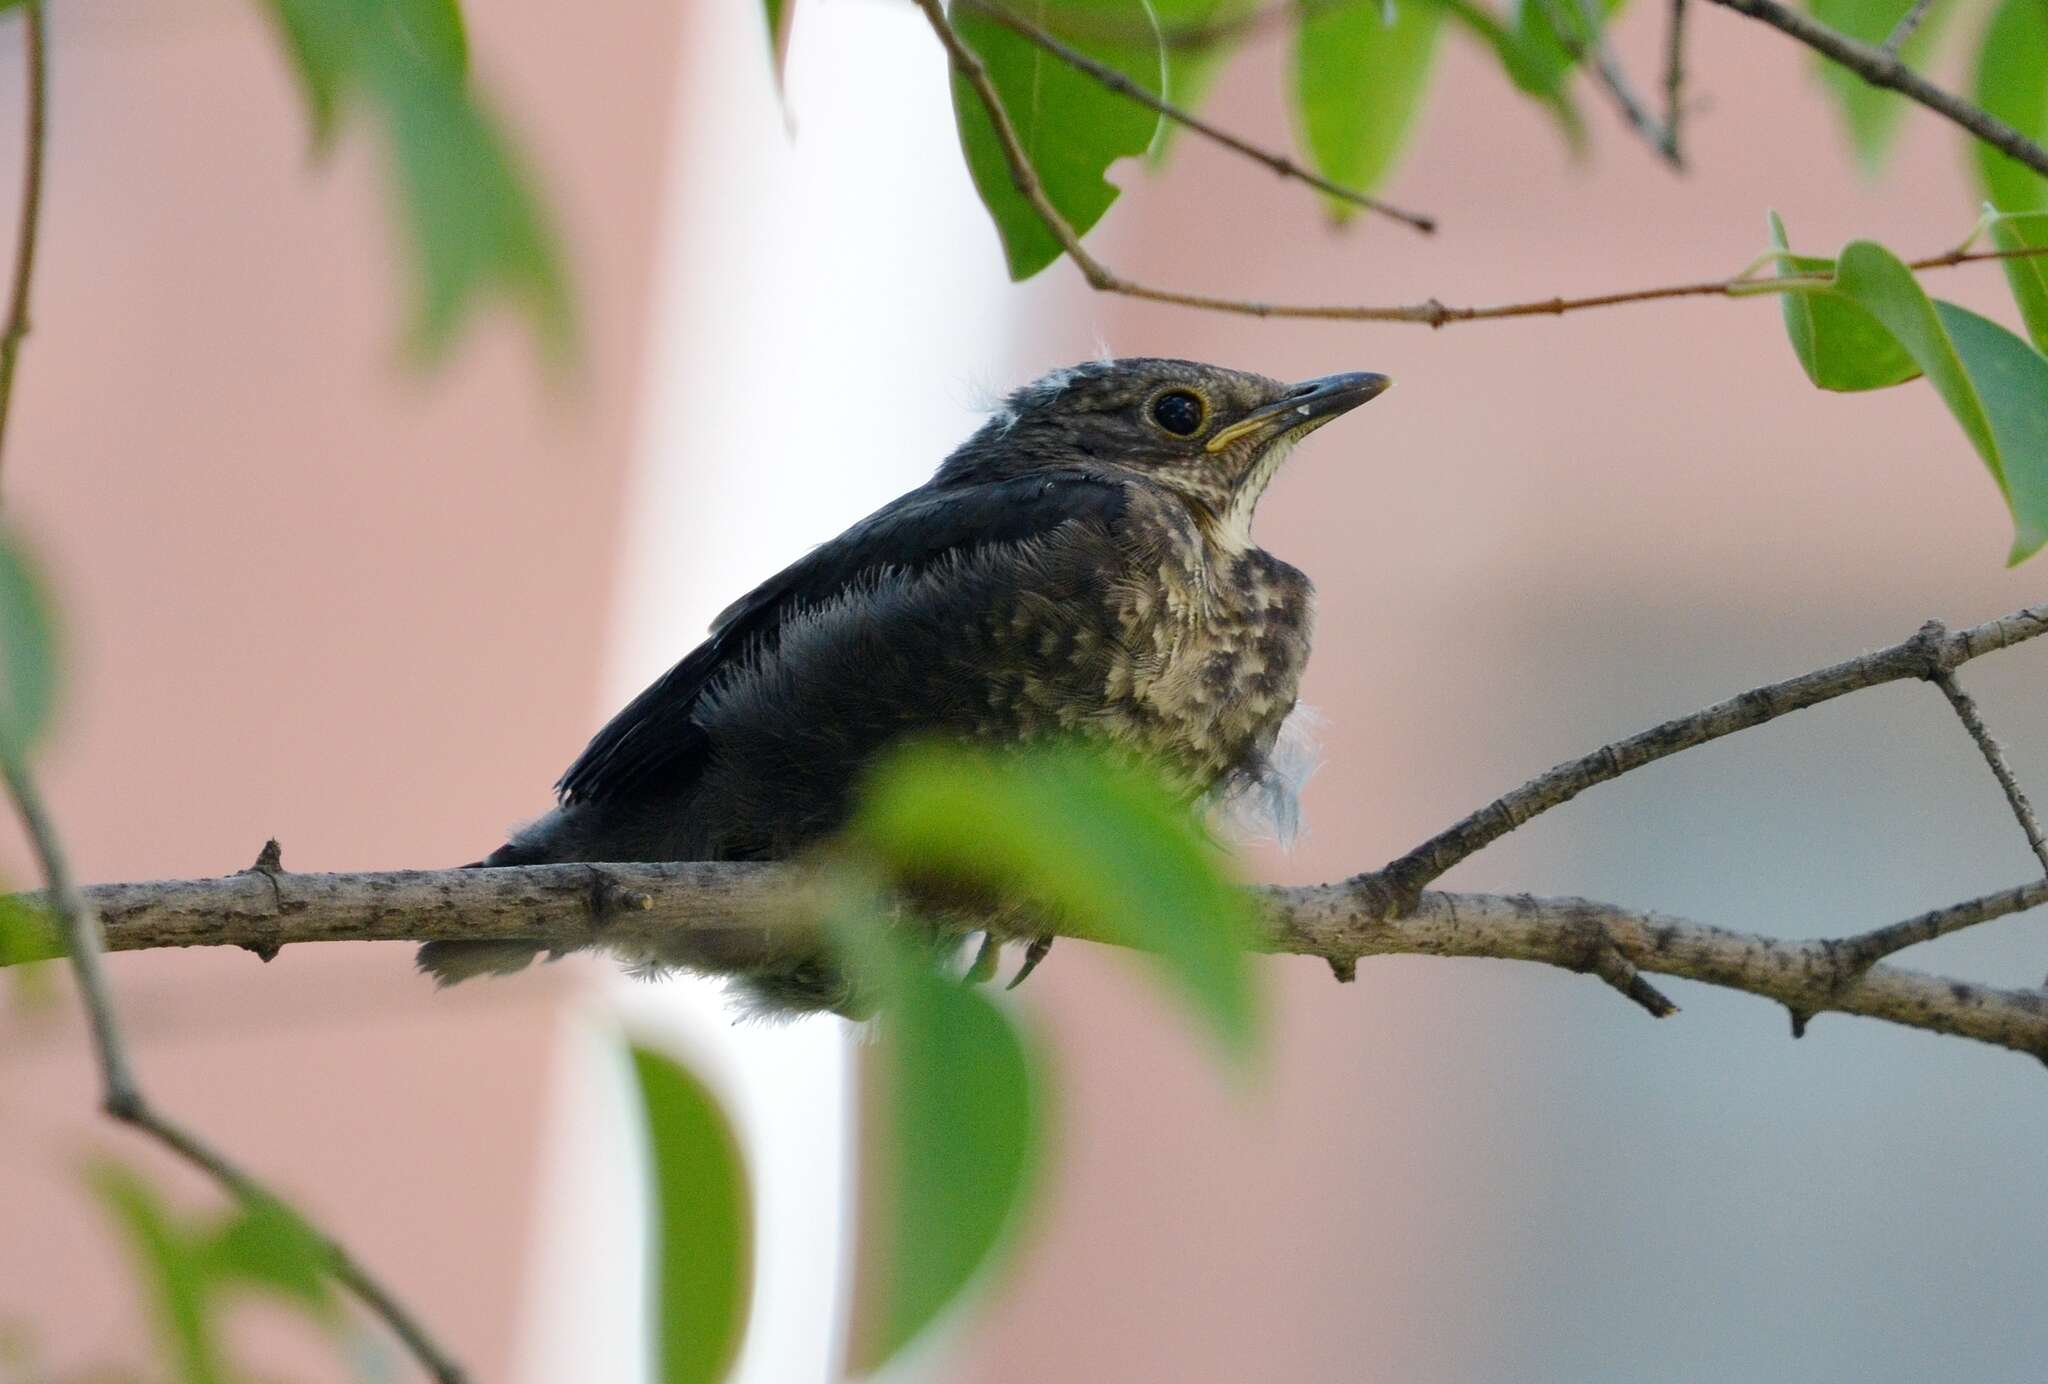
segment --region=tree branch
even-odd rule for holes
[[[1606,37],[1604,18],[1593,0],[1542,0],[1549,22],[1573,60],[1590,60],[1597,81],[1609,94],[1622,117],[1662,159],[1680,171],[1684,166],[1677,144],[1672,58],[1667,54],[1666,85],[1672,108],[1662,122],[1652,115],[1636,93]],[[1683,0],[1674,0],[1671,44],[1675,47],[1679,42]],[[1576,15],[1567,15],[1565,4],[1574,4]]]
[[[2048,991],[1998,989],[1874,964],[1897,949],[2048,903],[2048,877],[1841,939],[1786,941],[1585,900],[1426,892],[1423,886],[1488,843],[1585,790],[1662,758],[1858,690],[1913,677],[1942,682],[1965,662],[2048,633],[2048,605],[1954,632],[1933,621],[1904,643],[1753,691],[1603,747],[1532,780],[1380,870],[1328,885],[1257,890],[1266,921],[1265,950],[1321,957],[1345,980],[1363,956],[1409,954],[1529,960],[1595,975],[1655,1016],[1676,1010],[1643,974],[1675,976],[1753,993],[1787,1006],[1798,1034],[1814,1013],[1839,1011],[1966,1037],[2048,1058]],[[267,958],[287,944],[336,940],[523,941],[558,954],[590,948],[691,955],[710,968],[764,966],[819,945],[812,877],[795,866],[733,863],[579,864],[360,874],[286,874],[272,867],[218,879],[100,885],[68,905],[63,882],[52,887],[55,905],[102,918],[110,950],[211,945],[240,946]],[[1045,919],[986,925],[1033,940],[1047,932]]]
[[[236,946],[261,953],[294,943],[340,941],[524,940],[561,952],[615,945],[632,951],[688,933],[694,954],[760,961],[809,951],[820,939],[805,875],[794,866],[751,863],[665,863],[543,866],[354,874],[289,874],[100,885],[86,890],[113,951],[192,946]],[[2048,1057],[2048,991],[1997,989],[1882,965],[1859,972],[1860,954],[1842,940],[1785,941],[1583,899],[1425,892],[1410,915],[1390,920],[1379,892],[1356,881],[1254,891],[1266,917],[1262,951],[1318,957],[1340,968],[1370,956],[1419,955],[1532,961],[1598,976],[1626,992],[1636,971],[1678,977],[1752,993],[1806,1014],[1828,1011],[1857,1014]],[[2048,903],[2048,880],[1944,909],[1946,923],[1916,940]],[[1656,1013],[1661,997],[1630,996]],[[1038,936],[1045,924],[1034,919],[1024,931]]]
[[[1790,679],[1755,688],[1738,696],[1607,745],[1586,756],[1559,765],[1473,813],[1361,881],[1386,890],[1389,907],[1398,912],[1403,903],[1460,862],[1541,813],[1571,800],[1583,791],[1665,757],[1852,692],[1908,678],[1937,679],[1970,660],[2048,633],[2048,606],[2042,604],[1955,633],[1932,621],[1903,643]]]
[[[939,0],[916,0],[957,71],[975,93],[988,115],[1014,186],[1094,291],[1204,310],[1265,318],[1416,323],[1438,328],[1458,322],[1558,315],[1594,308],[1696,296],[1736,296],[1736,291],[1775,292],[1806,284],[1830,283],[1827,275],[1788,275],[1762,280],[1744,276],[1571,298],[1558,297],[1483,307],[1451,307],[1433,298],[1411,305],[1280,304],[1159,289],[1122,278],[1085,249],[1076,231],[1049,199],[983,63],[949,22]],[[2008,250],[1968,251],[1961,248],[1907,262],[1916,271],[1996,259],[2027,258],[2048,253],[2048,245]]]
[[[981,0],[960,0],[961,5],[994,21],[1112,91],[1228,149],[1261,164],[1282,177],[1296,179],[1328,195],[1397,220],[1429,235],[1438,229],[1434,218],[1404,209],[1333,182],[1281,155],[1253,144],[1142,88],[1121,71],[1099,62],[1007,8]]]
[[[2032,806],[2013,773],[1998,742],[1992,737],[1972,698],[1961,687],[1951,672],[1944,671],[1932,679],[1947,698],[1966,731],[1972,738],[2007,798],[2008,803],[2032,851],[2048,874],[2048,842]]]
[[[1776,28],[1857,75],[1873,86],[1893,90],[1947,118],[1980,140],[2042,174],[2048,176],[2048,151],[2006,123],[1921,77],[1901,61],[1894,50],[1866,45],[1773,0],[1712,0],[1725,7]]]

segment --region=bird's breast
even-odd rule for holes
[[[1256,770],[1270,750],[1280,726],[1295,703],[1309,651],[1314,615],[1312,586],[1301,572],[1260,549],[1211,556],[1198,566],[1171,560],[1126,606],[1126,645],[1132,655],[1128,691],[1134,729],[1153,751],[1183,766],[1200,790],[1236,773]]]

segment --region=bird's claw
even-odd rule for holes
[[[984,933],[979,947],[963,978],[966,983],[977,985],[985,983],[995,976],[999,958],[1000,942],[993,933]]]
[[[1052,936],[1041,936],[1034,939],[1029,943],[1021,966],[1006,988],[1013,991],[1030,975],[1049,952],[1054,940]]]

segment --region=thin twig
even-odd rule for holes
[[[17,361],[22,342],[29,330],[29,292],[34,266],[41,209],[47,102],[46,25],[43,0],[27,0],[24,5],[26,76],[26,142],[21,200],[8,312],[4,328],[0,328],[0,455],[4,455],[4,445]]]
[[[87,1014],[102,1082],[102,1105],[108,1116],[146,1134],[204,1172],[243,1202],[274,1202],[279,1199],[217,1149],[150,1106],[134,1076],[120,1032],[103,962],[106,940],[98,913],[74,881],[59,839],[30,771],[9,759],[0,765],[49,886],[40,901],[57,914]],[[465,1374],[416,1317],[330,1234],[308,1224],[324,1250],[325,1269],[386,1323],[439,1384],[462,1384]]]
[[[2048,633],[2048,606],[2043,604],[1955,633],[1933,623],[1903,643],[1790,679],[1756,688],[1731,699],[1604,746],[1589,755],[1559,765],[1473,813],[1373,874],[1359,877],[1360,886],[1384,889],[1393,912],[1449,869],[1541,813],[1571,800],[1583,791],[1668,756],[1856,691],[1904,679],[1934,677],[1974,658]]]
[[[1881,45],[1880,52],[1897,59],[1902,47],[1917,30],[1931,7],[1932,0],[1915,0],[1910,9],[1902,16]]]
[[[1672,0],[1665,45],[1663,82],[1664,108],[1663,127],[1668,151],[1674,162],[1682,161],[1681,126],[1684,110],[1685,44],[1687,9],[1687,0]]]
[[[1267,167],[1282,177],[1298,180],[1330,196],[1379,213],[1430,235],[1437,229],[1435,218],[1412,212],[1334,182],[1294,162],[1290,158],[1251,143],[1150,92],[1113,67],[1101,63],[1015,12],[984,0],[960,0],[963,7],[982,14],[1110,90],[1218,144]]]
[[[1992,737],[1972,697],[1962,689],[1951,671],[1942,671],[1932,678],[1949,702],[1963,726],[1974,742],[2000,785],[2030,847],[2048,875],[2048,841],[2032,806],[2010,767],[1998,742]]]
[[[1675,141],[1675,126],[1654,117],[1639,98],[1606,37],[1604,20],[1592,0],[1571,0],[1578,10],[1576,24],[1564,11],[1565,0],[1541,0],[1550,23],[1571,58],[1590,61],[1600,85],[1607,91],[1626,122],[1641,135],[1654,151],[1674,168],[1684,168]]]
[[[1838,957],[1838,985],[1850,983],[1883,958],[1905,948],[1938,939],[1976,925],[2048,904],[2048,879],[1927,911],[1906,920],[1826,944]]]
[[[1733,296],[1736,290],[1777,291],[1832,282],[1823,274],[1786,275],[1763,281],[1743,276],[1570,298],[1561,297],[1481,307],[1454,307],[1433,298],[1418,304],[1395,306],[1267,303],[1159,289],[1122,278],[1091,254],[1047,195],[984,65],[952,26],[938,0],[916,0],[959,73],[966,80],[988,115],[1014,186],[1094,290],[1149,301],[1260,318],[1417,323],[1439,328],[1458,322],[1551,316],[1600,307],[1701,296]],[[1913,270],[1944,268],[1983,260],[2025,258],[2048,253],[2048,245],[1971,252],[1958,248],[1907,262]]]
[[[2005,122],[1922,78],[1891,52],[1857,41],[1774,0],[1712,0],[1716,3],[1776,28],[1861,77],[1871,85],[1896,91],[1950,120],[1980,140],[2042,174],[2048,175],[2048,151]]]

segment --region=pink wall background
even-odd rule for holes
[[[545,8],[522,1],[471,11],[479,68],[527,136],[567,218],[591,352],[576,390],[541,393],[523,339],[496,323],[432,381],[401,377],[389,350],[399,319],[376,172],[360,139],[317,174],[271,37],[241,8],[69,10],[58,17],[56,131],[44,267],[6,479],[10,510],[42,542],[69,614],[76,688],[49,777],[87,878],[228,872],[274,833],[297,869],[424,865],[466,859],[526,812],[591,727],[639,374],[671,86],[695,65],[759,59],[691,47],[687,7]],[[1188,1031],[1112,956],[1064,947],[1019,998],[1057,1053],[1065,1094],[1048,1214],[939,1377],[1353,1380],[2026,1377],[2048,1344],[2028,1283],[2048,1214],[2034,1157],[2048,1126],[2034,1064],[1837,1017],[1794,1046],[1768,1006],[1675,985],[1683,1016],[1654,1027],[1586,979],[1488,963],[1372,962],[1341,989],[1318,966],[1276,961],[1268,1079],[1249,1099],[1228,1093]],[[1264,507],[1262,539],[1317,578],[1323,617],[1308,694],[1329,723],[1302,847],[1251,862],[1260,878],[1309,881],[1372,865],[1558,758],[1757,682],[1903,636],[1929,615],[1975,621],[2040,598],[2042,568],[2000,569],[2008,528],[1991,484],[1927,389],[1836,399],[1805,386],[1767,303],[1690,302],[1455,329],[1257,323],[1078,297],[1048,319],[1020,371],[1112,348],[1202,356],[1286,375],[1378,368],[1400,387],[1303,450]],[[1140,178],[1098,238],[1111,264],[1150,281],[1276,298],[1480,301],[1653,284],[1739,269],[1777,204],[1802,249],[1868,233],[1909,254],[1952,244],[1974,207],[1951,131],[1915,115],[1884,182],[1860,183],[1799,53],[1711,6],[1695,17],[1691,177],[1662,172],[1587,91],[1596,156],[1581,165],[1465,43],[1451,43],[1419,141],[1388,195],[1442,216],[1433,241],[1381,224],[1327,233],[1310,195],[1183,138],[1164,178]],[[433,998],[401,947],[117,958],[114,973],[151,1091],[302,1200],[416,1302],[485,1380],[508,1372],[541,1093],[559,997],[580,971]],[[2026,875],[2025,847],[1936,696],[1900,687],[1703,752],[1593,795],[1468,865],[1454,884],[1588,893],[1799,936],[1880,921]],[[54,1365],[141,1359],[143,1327],[113,1245],[70,1170],[80,1149],[108,1149],[190,1187],[149,1150],[96,1122],[76,1024],[0,1012],[0,1319],[30,1322]],[[2017,654],[1968,672],[2024,774],[2048,774],[2041,655]],[[1266,44],[1228,73],[1214,111],[1230,127],[1279,143],[1284,50]],[[2037,929],[2014,919],[1922,963],[2014,984],[2043,970]],[[272,1326],[252,1353],[295,1378],[327,1378],[324,1353]],[[2005,316],[1996,271],[1961,270],[1937,290]],[[1647,80],[1659,26],[1647,7],[1624,25],[1623,51]],[[13,47],[0,52],[0,111],[19,105]]]

